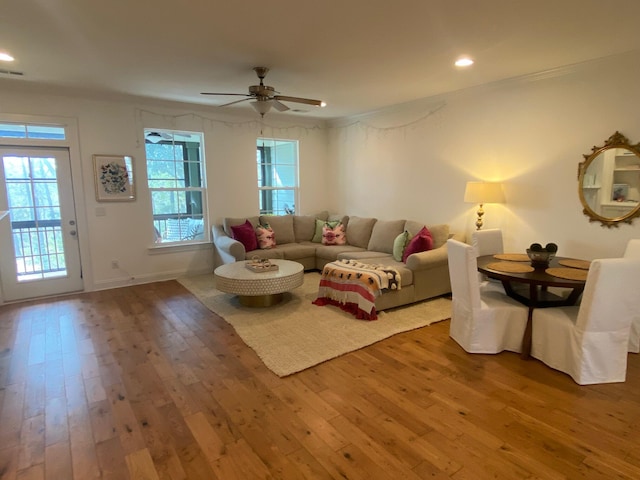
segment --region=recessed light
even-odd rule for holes
[[[5,52],[0,52],[0,61],[5,61],[9,62],[14,61],[14,57]]]
[[[474,61],[471,58],[467,57],[462,57],[455,61],[455,65],[458,67],[467,67],[473,65]]]

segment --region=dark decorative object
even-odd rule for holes
[[[549,243],[544,247],[538,243],[533,243],[530,248],[526,250],[527,254],[531,260],[531,266],[535,268],[548,268],[550,260],[554,258],[557,252],[558,248],[555,243]]]

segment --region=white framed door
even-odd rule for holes
[[[9,301],[68,293],[83,290],[82,270],[78,240],[69,151],[65,148],[9,147],[3,146],[0,150],[0,177],[2,184],[0,191],[0,211],[8,211],[8,215],[0,220],[0,281],[3,299]]]

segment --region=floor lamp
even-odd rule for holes
[[[467,203],[472,203],[479,204],[479,207],[477,211],[476,229],[479,230],[483,227],[483,214],[484,216],[483,204],[488,203],[504,203],[505,199],[502,186],[502,183],[492,182],[467,182],[465,192],[464,201]]]

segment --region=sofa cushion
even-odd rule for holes
[[[232,238],[236,240],[241,242],[244,246],[247,252],[255,250],[258,248],[258,244],[256,234],[253,226],[248,219],[243,224],[230,226],[232,233]]]
[[[333,215],[329,215],[327,220],[330,221],[337,221],[345,225],[345,229],[349,227],[348,226],[349,216],[348,215],[332,214]]]
[[[409,236],[409,232],[405,230],[405,231],[399,234],[394,240],[393,246],[393,250],[392,254],[395,261],[401,262],[406,247],[410,239]]]
[[[273,230],[270,226],[258,225],[256,228],[256,234],[258,245],[260,249],[267,249],[272,248],[276,246],[276,239]]]
[[[223,227],[225,232],[228,236],[233,238],[231,226],[236,225],[244,224],[247,219],[250,222],[254,229],[259,225],[259,216],[253,216],[251,217],[228,217],[224,218],[223,223]]]
[[[439,224],[435,225],[427,225],[433,239],[433,248],[438,248],[445,244],[449,236],[449,225],[445,224]],[[404,229],[408,231],[411,238],[413,238],[426,224],[409,220],[405,223],[405,227]]]
[[[356,260],[363,263],[379,263],[379,261],[370,261],[373,259],[386,259],[391,257],[388,253],[380,252],[373,252],[365,250],[360,251],[351,251],[339,253],[337,256],[337,260]],[[366,262],[362,262],[362,259],[368,260]]]
[[[376,218],[365,218],[354,216],[350,216],[346,231],[348,244],[366,249],[369,243],[371,237],[371,233],[376,222]]]
[[[314,216],[308,215],[297,215],[293,216],[293,221],[295,240],[296,242],[311,241],[314,235],[316,227],[316,219],[326,220],[328,217],[328,211],[324,211]]]
[[[348,245],[333,245],[329,246],[319,245],[316,248],[316,257],[324,260],[333,261],[337,260],[339,254],[349,254],[353,252],[361,252],[366,251],[365,249],[347,244]],[[350,258],[348,255],[342,258]]]
[[[330,226],[329,222],[326,222],[322,230],[322,245],[345,245],[346,243],[345,229],[343,224],[339,223],[333,227]]]
[[[429,225],[428,228],[430,233],[433,240],[433,248],[439,248],[445,244],[449,236],[449,225],[445,224],[440,224],[438,225]]]
[[[284,259],[284,252],[279,246],[271,249],[259,249],[246,253],[245,259],[249,260],[254,259]]]
[[[406,259],[412,254],[430,250],[433,248],[433,240],[429,231],[425,225],[408,243],[403,254],[402,261],[406,264]]]
[[[270,225],[279,244],[294,243],[295,241],[295,237],[293,223],[293,215],[262,215],[260,218],[260,223],[264,225]]]
[[[294,261],[306,258],[315,258],[315,245],[309,244],[289,243],[291,244],[278,245],[277,249],[281,251],[284,259],[290,260],[294,260]]]
[[[370,239],[366,250],[372,251],[383,252],[391,254],[393,251],[394,241],[398,235],[402,233],[405,225],[405,220],[378,220],[373,226]]]

